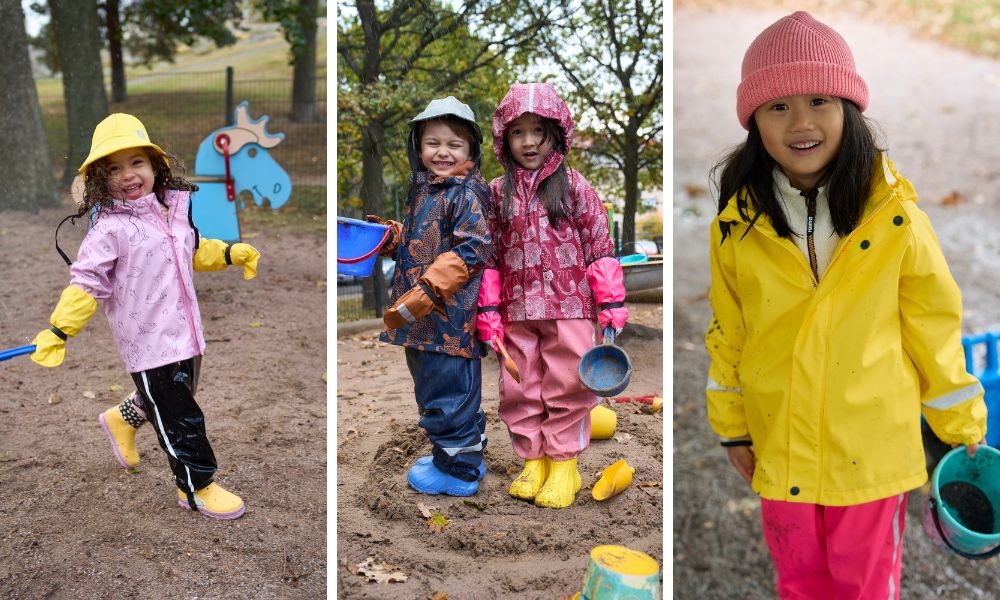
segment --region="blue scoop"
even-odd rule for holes
[[[633,369],[630,359],[624,350],[614,344],[614,329],[609,327],[604,330],[604,343],[588,350],[581,359],[578,369],[579,378],[585,387],[600,397],[611,397],[619,394],[627,388]]]

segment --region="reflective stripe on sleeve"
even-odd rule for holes
[[[924,402],[923,406],[939,410],[946,410],[973,398],[984,392],[981,382],[977,381],[975,383],[949,393],[926,402]]]

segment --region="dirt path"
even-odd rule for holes
[[[561,510],[542,509],[508,496],[507,488],[522,466],[511,449],[507,431],[497,415],[497,361],[492,357],[483,361],[483,406],[488,418],[487,474],[477,494],[467,499],[419,494],[406,485],[406,471],[416,458],[430,453],[430,445],[417,423],[417,410],[401,348],[377,342],[377,330],[343,336],[337,342],[337,598],[408,599],[565,599],[580,589],[590,548],[602,544],[622,544],[647,553],[663,564],[663,415],[645,413],[632,404],[613,404],[618,420],[615,439],[596,441],[579,458],[583,487],[572,507]],[[657,394],[662,388],[662,301],[650,304],[629,303],[630,321],[619,341],[634,363],[634,373],[625,395]],[[622,457],[636,469],[634,483],[621,494],[605,502],[594,501],[589,492],[603,469]],[[371,576],[400,573],[406,581],[378,584],[359,573],[358,565],[372,559]],[[433,529],[421,511],[439,512],[450,522],[442,530]]]
[[[789,11],[705,10],[678,7],[674,13],[674,330],[673,575],[674,599],[773,599],[773,572],[759,526],[759,502],[731,468],[705,421],[703,390],[707,365],[702,336],[709,318],[707,236],[715,205],[708,192],[708,172],[726,148],[746,138],[735,117],[735,93],[743,52],[759,31]],[[868,115],[882,126],[890,154],[898,169],[916,185],[923,209],[930,214],[953,272],[963,290],[966,334],[1000,327],[1000,287],[996,286],[1000,243],[994,223],[1000,214],[1000,145],[1000,64],[915,38],[901,28],[840,13],[812,12],[843,35],[853,50],[859,70],[870,86],[871,99]],[[942,552],[931,545],[919,525],[926,491],[911,493],[905,539],[901,597],[909,599],[966,599],[995,597],[1000,578],[996,560],[972,562]]]
[[[178,508],[172,474],[149,426],[139,430],[136,442],[143,460],[135,473],[118,467],[96,416],[132,390],[101,310],[69,345],[66,361],[57,369],[44,369],[23,356],[0,364],[0,558],[0,598],[91,598],[312,599],[325,597],[327,588],[326,523],[326,343],[322,318],[326,304],[326,256],[324,239],[287,230],[244,231],[244,238],[262,252],[258,278],[243,282],[239,270],[195,274],[207,343],[198,396],[219,465],[218,481],[244,498],[247,514],[233,522],[214,521]],[[70,208],[32,213],[4,212],[0,227],[0,251],[5,259],[0,286],[0,344],[5,348],[27,344],[44,325],[70,276],[51,244],[54,227]],[[85,230],[66,226],[60,232],[61,247],[73,258]]]

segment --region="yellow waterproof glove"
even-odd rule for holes
[[[240,243],[229,245],[220,240],[202,238],[199,243],[199,247],[193,257],[193,266],[196,271],[216,271],[225,269],[229,264],[243,267],[243,279],[248,280],[254,278],[256,274],[257,265],[260,255],[256,249],[248,244]]]
[[[257,276],[257,265],[261,254],[251,245],[244,243],[237,243],[230,246],[228,254],[231,264],[241,266],[243,270],[243,277],[246,281]]]
[[[51,328],[41,331],[31,343],[36,345],[36,351],[29,356],[33,361],[42,366],[51,367],[59,366],[65,358],[65,342],[68,337],[75,336],[92,316],[96,309],[97,303],[95,299],[78,287],[72,285],[65,288],[55,309],[50,317]]]

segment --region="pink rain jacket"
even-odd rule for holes
[[[537,194],[539,184],[553,173],[566,156],[553,151],[540,168],[533,171],[508,163],[504,156],[505,131],[512,121],[528,112],[558,121],[565,137],[567,150],[572,144],[573,122],[568,108],[550,83],[514,84],[496,110],[493,119],[494,153],[505,169],[514,169],[515,192],[511,199],[511,217],[503,216],[503,176],[490,182],[491,196],[488,217],[496,251],[495,264],[487,265],[501,272],[500,311],[504,321],[596,318],[593,295],[586,276],[587,266],[596,260],[613,254],[613,243],[610,237],[607,213],[599,197],[579,172],[567,168],[572,193],[567,206],[568,218],[561,220],[558,227],[549,222],[546,211]]]
[[[101,302],[128,373],[136,373],[203,354],[205,347],[201,318],[193,281],[193,257],[196,235],[189,221],[189,192],[168,190],[164,197],[170,212],[165,220],[154,193],[130,202],[115,202],[111,208],[101,210],[79,249],[77,260],[71,267],[71,283]]]

